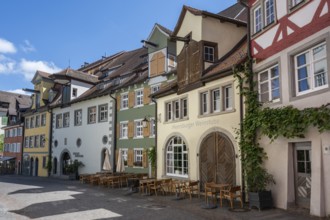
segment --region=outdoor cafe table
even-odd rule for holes
[[[150,195],[150,191],[149,186],[154,183],[154,181],[157,179],[153,178],[149,178],[151,179],[143,179],[139,181],[141,187],[141,185],[143,185],[143,189],[145,189],[145,195]]]
[[[175,200],[180,200],[184,198],[184,196],[180,194],[185,192],[184,191],[184,190],[186,186],[187,182],[187,180],[174,180],[173,182],[172,180],[173,187],[174,185],[176,195]]]
[[[212,189],[216,189],[214,190],[219,193],[220,198],[221,200],[221,196],[220,193],[221,195],[221,190],[225,189],[226,187],[230,186],[230,184],[224,183],[215,183],[208,186],[212,188]],[[215,204],[212,205],[216,207],[216,201]]]

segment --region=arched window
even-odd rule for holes
[[[186,145],[182,138],[175,136],[170,139],[167,145],[166,150],[166,174],[169,175],[175,176],[188,177],[188,150]]]

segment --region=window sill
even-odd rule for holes
[[[139,108],[144,106],[143,103],[142,105],[137,105],[133,107],[135,108]]]
[[[121,108],[120,111],[121,111],[129,109],[128,107],[124,108]]]
[[[197,116],[199,117],[197,118],[201,118],[213,116],[223,115],[225,114],[232,113],[236,112],[236,109],[233,108],[233,109],[223,111],[210,113]]]
[[[120,137],[122,138],[118,138],[121,140],[128,140],[128,137]]]
[[[131,168],[143,169],[143,167],[141,166],[134,166]]]
[[[165,121],[164,124],[168,124],[180,122],[189,120],[189,117],[186,117],[186,118],[171,120]]]
[[[103,121],[98,121],[98,123],[102,123],[107,122],[109,121],[107,120]]]
[[[145,137],[141,136],[142,137],[139,136],[137,137],[133,137],[133,139],[143,139]]]

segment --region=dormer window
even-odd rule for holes
[[[77,88],[73,88],[72,91],[72,97],[77,97]]]
[[[204,46],[204,61],[207,62],[214,62],[215,54],[215,48],[212,46]]]
[[[35,105],[36,109],[40,108],[40,93],[36,93],[35,99],[37,100],[35,100],[36,106]]]
[[[62,99],[62,103],[65,104],[70,102],[70,86],[64,86],[63,89]]]

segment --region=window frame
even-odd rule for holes
[[[123,151],[122,152],[122,158],[124,161],[124,166],[127,167],[128,165],[128,161],[127,163],[128,159],[128,148],[120,148],[119,150]]]
[[[203,46],[203,58],[204,62],[208,62],[213,63],[215,61],[216,57],[215,54],[216,56],[215,50],[216,50],[215,46],[212,46],[207,44]]]
[[[260,3],[259,5],[254,8],[253,11],[253,33],[255,34],[261,32],[263,27],[262,16],[263,18],[262,12],[262,8]],[[260,11],[260,15],[256,15],[257,11]]]
[[[98,122],[107,122],[108,120],[108,104],[102,104],[98,106]],[[103,116],[105,118],[102,118],[102,114]],[[103,108],[105,109],[102,109]]]
[[[42,113],[41,116],[41,126],[46,126],[46,116],[47,118],[46,113]]]
[[[211,90],[211,105],[212,113],[217,113],[221,111],[221,92],[220,88],[216,88]],[[215,98],[215,92],[218,92],[218,99]],[[215,108],[216,107],[218,108]]]
[[[224,90],[224,99],[223,97],[224,103],[224,109],[222,110],[226,111],[229,111],[233,109],[233,98],[234,100],[233,93],[233,88],[232,84],[228,85],[223,86]],[[229,93],[227,90],[229,87],[231,90]],[[228,99],[228,103],[227,101]],[[230,103],[230,107],[229,105]]]
[[[129,96],[127,91],[126,93],[122,93],[121,96],[121,100],[120,98],[121,106],[120,104],[121,110],[124,110],[129,108]]]
[[[298,54],[293,55],[293,60],[294,78],[295,90],[295,94],[297,97],[300,96],[324,89],[329,88],[328,65],[328,60],[327,47],[326,40],[322,42],[317,44],[309,47],[301,52],[297,53]],[[315,86],[315,78],[314,65],[318,62],[323,60],[325,60],[326,67],[326,71],[324,72],[324,76],[325,84],[321,86]],[[306,70],[308,75],[307,74],[307,79],[309,83],[309,89],[301,91],[299,91],[299,81],[303,81],[298,77],[298,69],[307,68]],[[321,57],[322,58],[314,59],[314,57],[313,50],[319,47],[324,45],[325,56]],[[309,55],[309,60],[308,64],[306,58],[306,62],[304,65],[298,66],[297,57],[308,53]]]
[[[120,124],[120,139],[128,139],[128,121],[121,121]],[[124,126],[125,124],[125,128]],[[125,134],[127,135],[124,135]]]
[[[96,120],[97,116],[97,110],[96,106],[90,106],[92,107],[88,107],[88,111],[86,112],[88,112],[87,117],[87,124],[94,124],[98,121]],[[91,112],[91,110],[92,110],[95,109],[95,112]],[[94,118],[93,122],[91,119],[93,119]]]
[[[56,127],[55,125],[56,129],[59,129],[63,127],[63,117],[61,112],[60,114],[56,114],[55,118],[56,120],[55,119]]]
[[[140,107],[144,105],[144,99],[143,101],[144,97],[143,97],[144,95],[143,88],[141,89],[135,90],[135,107]]]
[[[137,119],[139,120],[134,120],[134,138],[143,138],[143,124],[142,120],[144,119]]]
[[[41,125],[40,120],[40,115],[36,115],[35,118],[35,126],[36,128],[40,127],[40,123]]]
[[[156,130],[156,123],[155,118],[150,118],[150,123],[149,121],[150,125],[150,133],[149,137],[155,137],[156,133],[155,134]]]
[[[262,70],[258,72],[258,94],[260,103],[272,103],[280,101],[281,95],[280,73],[279,65],[280,64],[276,64]],[[268,88],[267,93],[268,91],[268,97],[267,101],[264,102],[262,99],[261,89],[261,85],[267,83]],[[279,94],[278,98],[273,99],[273,93],[272,82],[277,79],[278,81],[278,86]],[[272,77],[272,70],[277,67],[278,75],[274,77]],[[261,75],[265,73],[267,73],[267,80],[265,80],[261,82]]]
[[[143,167],[143,148],[134,148],[134,154],[133,167],[139,167]],[[137,166],[136,163],[136,162],[140,162],[141,164],[141,166]],[[139,152],[141,152],[141,154],[136,154]]]
[[[63,128],[70,127],[70,112],[66,112],[64,113],[63,114]]]
[[[265,0],[264,3],[264,23],[265,25],[264,24],[265,27],[275,22],[275,0]],[[270,14],[267,13],[267,2],[272,2],[272,10]],[[274,18],[270,21],[268,21],[268,19],[271,16]]]
[[[189,177],[189,150],[184,140],[179,136],[172,136],[168,141],[166,145],[165,154],[165,172],[167,176],[171,176],[187,178]],[[175,159],[175,153],[178,155],[182,154],[181,155],[181,162],[180,161]],[[181,169],[181,173],[176,173],[176,168],[177,168]],[[184,159],[184,158],[187,158],[186,163]],[[180,154],[176,153],[176,149],[178,153]],[[181,147],[181,151],[180,153],[180,149]]]
[[[72,88],[72,97],[76,98],[77,96],[78,98],[78,89],[76,88]]]
[[[82,109],[76,109],[78,110],[74,110],[74,126],[81,126],[82,124],[83,119],[81,118],[83,118],[82,113]],[[79,114],[80,112],[80,116]]]

